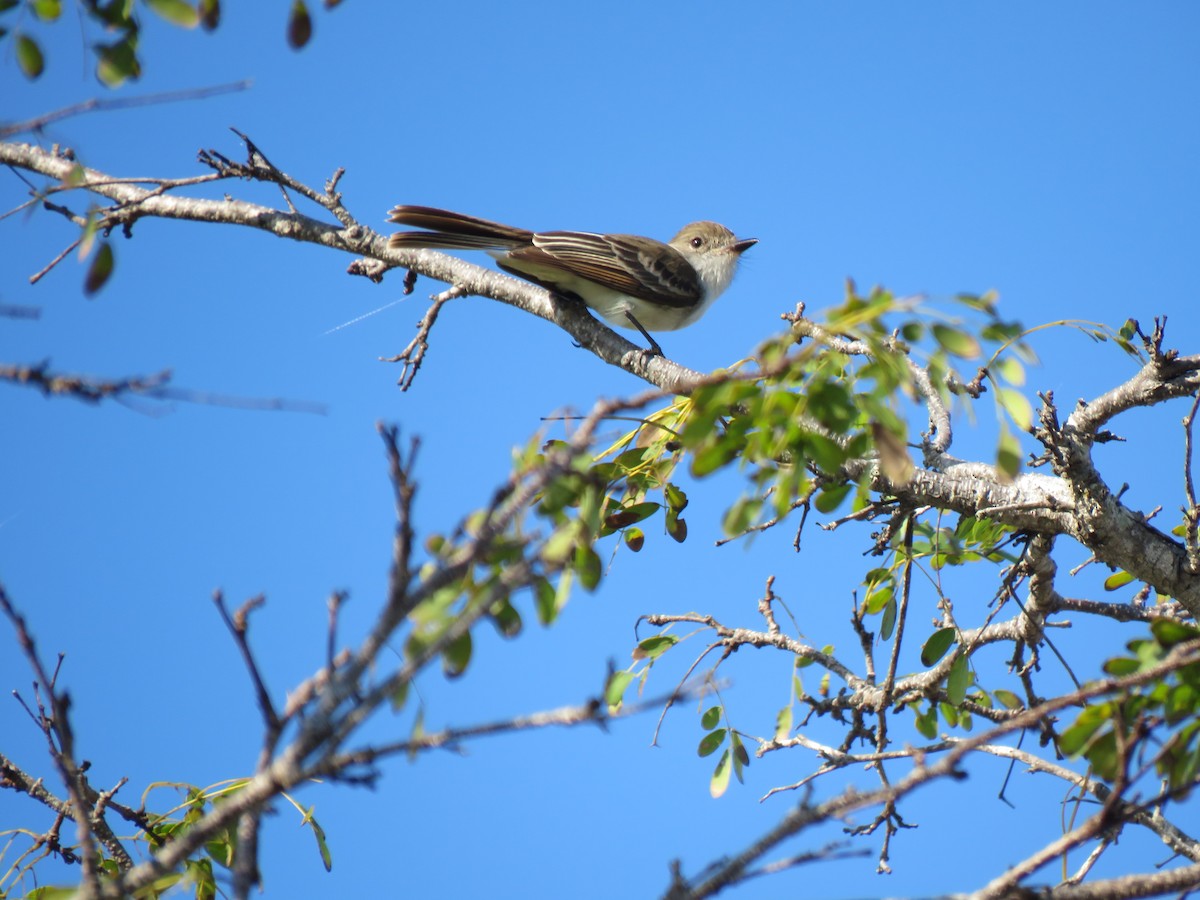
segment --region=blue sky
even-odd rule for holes
[[[927,4],[349,4],[317,17],[313,44],[296,54],[283,43],[285,4],[227,4],[221,29],[205,37],[146,21],[144,80],[115,97],[254,79],[252,90],[201,102],[92,114],[53,125],[45,139],[74,147],[84,163],[121,176],[194,176],[200,147],[240,157],[235,125],[287,173],[318,186],[340,165],[346,206],[378,230],[396,202],[443,206],[532,228],[576,228],[670,237],[684,222],[709,217],[758,240],[730,291],[691,329],[662,336],[667,355],[702,370],[743,358],[799,300],[816,310],[839,302],[845,277],[938,301],[960,291],[999,290],[1004,313],[1029,325],[1073,317],[1111,323],[1169,315],[1168,344],[1195,353],[1200,343],[1193,293],[1198,248],[1200,11],[1193,3]],[[0,575],[48,656],[63,650],[80,743],[98,784],[128,775],[127,803],[155,779],[207,784],[251,770],[260,728],[245,674],[208,598],[220,586],[232,600],[267,593],[252,636],[276,693],[321,666],[327,594],[349,590],[343,634],[357,638],[380,602],[390,553],[391,499],[376,421],[422,436],[418,527],[442,531],[488,498],[518,446],[550,415],[640,388],[638,381],[576,349],[554,326],[482,298],[459,299],[444,311],[414,389],[398,392],[399,369],[377,361],[406,345],[435,282],[371,318],[337,327],[402,297],[399,276],[376,285],[343,274],[350,258],[242,230],[144,219],[128,241],[116,237],[117,274],[95,300],[81,297],[82,268],[70,260],[34,287],[27,281],[74,236],[61,219],[41,211],[0,221],[0,303],[39,306],[40,321],[0,320],[0,358],[113,377],[172,368],[176,387],[241,397],[281,397],[324,405],[325,415],[253,411],[189,403],[86,406],[0,389]],[[752,764],[746,786],[712,801],[693,710],[672,712],[656,749],[653,714],[614,727],[483,740],[456,754],[388,764],[377,790],[316,786],[301,793],[329,833],[335,864],[329,875],[288,807],[268,824],[264,863],[268,896],[430,895],[653,896],[667,885],[667,861],[680,856],[688,871],[746,844],[784,814],[791,797],[758,803],[767,788],[796,780],[815,763],[798,753]],[[750,626],[768,573],[811,637],[849,646],[848,609],[868,535],[807,533],[805,554],[790,553],[790,532],[715,551],[721,497],[689,509],[690,539],[683,547],[651,532],[648,553],[619,555],[600,593],[576,598],[552,631],[532,626],[515,643],[482,637],[471,672],[450,685],[434,672],[420,682],[429,727],[476,722],[584,700],[599,688],[609,658],[625,666],[639,614],[704,610]],[[1008,789],[1015,811],[996,800],[1004,767],[977,765],[965,796],[932,789],[913,798],[908,816],[922,826],[893,840],[892,877],[875,876],[872,858],[826,863],[746,886],[737,897],[798,891],[823,899],[926,894],[972,888],[1056,835],[1060,785],[1021,775]],[[1180,407],[1130,420],[1147,430],[1100,453],[1110,484],[1130,480],[1133,505],[1179,507]],[[73,19],[43,32],[50,70],[29,86],[4,56],[2,117],[16,120],[100,94]],[[1133,372],[1123,355],[1071,331],[1050,331],[1035,342],[1045,364],[1029,380],[1067,406]],[[740,654],[727,700],[748,733],[765,734],[787,695],[787,660]],[[34,728],[12,702],[0,706],[4,751],[36,771],[49,771]],[[1083,675],[1131,634],[1082,628],[1060,639]],[[978,437],[960,417],[957,449],[965,456],[991,446],[991,406],[980,406]],[[1120,858],[1143,871],[1166,854],[1151,839],[1127,834]],[[12,644],[0,656],[0,685],[26,691],[30,674]],[[29,805],[0,793],[0,828],[31,821]],[[271,188],[232,182],[220,190],[277,204]],[[955,601],[983,606],[991,585],[965,581]],[[383,718],[369,727],[374,738],[403,734],[410,722]],[[5,209],[24,198],[21,183],[5,177]],[[1063,593],[1095,591],[1087,572]],[[831,828],[794,851],[841,836]]]

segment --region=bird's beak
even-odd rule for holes
[[[737,254],[739,255],[743,253],[758,242],[758,239],[744,239],[738,241],[732,245],[731,249]]]

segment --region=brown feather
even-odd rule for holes
[[[532,232],[488,220],[430,207],[406,205],[393,207],[389,215],[389,222],[427,229],[427,232],[401,233],[392,237],[403,237],[398,243],[406,243],[410,246],[428,246],[474,248],[501,248],[530,242],[533,236]],[[470,243],[417,243],[421,239],[441,238],[447,234],[477,239]],[[427,233],[438,232],[437,236]]]
[[[669,306],[686,307],[693,305],[701,296],[702,288],[695,270],[689,262],[671,246],[655,242],[660,264],[652,268],[646,265],[648,254],[637,252],[637,242],[648,239],[616,234],[602,235],[578,232],[545,232],[532,235],[534,246],[515,249],[508,254],[509,258],[555,268],[585,277],[625,294]]]

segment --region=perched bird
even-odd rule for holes
[[[576,296],[612,325],[638,328],[657,352],[662,352],[647,332],[677,330],[697,320],[730,284],[742,253],[758,242],[754,239],[739,239],[723,225],[703,220],[685,226],[667,243],[642,236],[565,231],[533,232],[458,213],[429,207],[403,205],[392,208],[388,221],[427,230],[394,233],[389,240],[389,247],[490,250],[502,269],[557,292]]]

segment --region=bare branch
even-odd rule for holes
[[[437,319],[442,307],[451,300],[465,295],[465,290],[454,287],[433,296],[431,305],[418,324],[418,333],[402,352],[394,356],[381,358],[383,362],[404,362],[401,375],[397,383],[403,391],[407,391],[419,370],[429,346],[428,337]]]
[[[957,741],[951,749],[933,763],[919,759],[912,770],[893,784],[868,791],[848,790],[820,804],[803,803],[785,815],[779,823],[742,851],[715,865],[693,885],[676,879],[665,896],[675,900],[692,900],[712,896],[727,886],[737,883],[754,863],[785,840],[812,826],[834,819],[839,819],[856,810],[875,807],[897,800],[930,781],[961,775],[959,765],[965,756],[981,747],[994,744],[1003,735],[1035,726],[1047,716],[1085,701],[1160,680],[1183,666],[1194,663],[1200,656],[1200,639],[1176,644],[1161,663],[1124,678],[1107,678],[1018,712],[1006,721],[974,737]],[[1099,896],[1116,898],[1111,893]],[[1066,892],[1065,897],[1077,896]]]
[[[127,394],[140,394],[153,395],[170,382],[171,373],[168,369],[151,376],[136,376],[113,380],[100,380],[87,376],[68,374],[55,374],[50,372],[48,363],[31,366],[0,364],[0,380],[36,388],[48,396],[66,396],[93,403]]]
[[[252,81],[248,79],[222,85],[120,98],[92,98],[24,121],[13,123],[0,127],[0,141],[27,131],[40,132],[50,125],[71,117],[95,111],[104,111],[203,99],[218,95],[248,90],[252,85]]]

